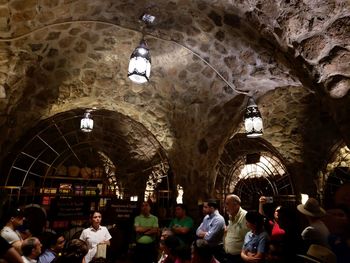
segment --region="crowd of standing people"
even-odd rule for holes
[[[317,200],[310,197],[305,204],[300,204],[295,208],[276,205],[271,219],[264,210],[269,200],[264,196],[260,197],[258,211],[247,211],[241,205],[241,200],[238,195],[231,194],[226,196],[224,203],[224,215],[220,214],[220,208],[218,200],[210,199],[202,204],[203,220],[196,226],[194,221],[187,213],[187,207],[183,204],[176,204],[174,208],[174,217],[166,227],[161,229],[156,215],[151,214],[151,204],[147,202],[142,202],[139,215],[134,218],[135,245],[132,249],[131,263],[239,263],[250,262],[255,263],[264,262],[268,263],[299,262],[334,263],[350,262],[350,255],[348,229],[344,229],[344,235],[331,233],[323,219],[326,213]],[[66,241],[63,235],[50,230],[36,237],[25,231],[19,232],[25,219],[22,209],[8,209],[2,218],[6,221],[0,233],[0,262],[35,263],[68,262],[79,263],[110,262],[107,253],[112,237],[107,227],[101,225],[102,219],[102,213],[98,211],[93,211],[90,216],[90,226],[82,231],[79,238]],[[298,223],[300,218],[305,218],[305,228],[301,229]]]
[[[146,257],[147,251],[142,251],[143,259],[140,259],[140,250],[135,250],[137,262],[180,263],[219,263],[268,262],[272,263],[287,262],[304,262],[325,263],[350,262],[350,252],[348,243],[340,239],[332,243],[332,235],[322,219],[326,214],[325,210],[321,207],[316,199],[311,198],[304,204],[299,204],[295,209],[278,205],[274,210],[272,218],[268,218],[263,208],[268,202],[268,197],[260,196],[258,211],[247,211],[241,207],[241,199],[236,195],[231,194],[225,197],[225,212],[228,217],[228,221],[220,214],[218,201],[211,199],[203,203],[203,219],[199,226],[195,229],[193,221],[186,213],[186,207],[182,204],[175,205],[175,218],[170,222],[169,227],[162,230],[158,246],[155,237],[148,244],[151,257]],[[304,219],[306,223],[305,229],[301,229],[298,223]],[[151,221],[154,221],[154,216],[149,213],[143,215]],[[157,232],[158,222],[152,226],[153,234]],[[341,246],[347,246],[347,249],[336,249]],[[135,219],[136,232],[139,226]],[[157,262],[157,250],[160,255]]]

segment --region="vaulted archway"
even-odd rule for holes
[[[60,183],[73,181],[78,182],[79,187],[87,187],[91,185],[96,189],[96,182],[102,182],[103,188],[99,189],[101,195],[114,193],[117,198],[127,199],[135,195],[142,199],[147,187],[148,195],[152,191],[156,191],[160,184],[168,189],[162,189],[170,191],[172,177],[168,178],[170,166],[164,150],[154,136],[141,124],[122,114],[106,110],[93,110],[92,115],[94,126],[92,132],[87,133],[80,131],[80,121],[83,116],[84,109],[76,109],[58,114],[40,122],[26,134],[14,149],[14,158],[8,162],[9,166],[3,169],[7,176],[2,177],[2,183],[6,188],[17,187],[24,193],[35,195],[43,194],[44,189],[59,187]]]
[[[226,194],[234,193],[241,197],[242,202],[242,206],[248,209],[252,209],[256,207],[260,196],[269,196],[273,197],[274,202],[280,203],[287,202],[293,202],[297,201],[296,193],[293,181],[287,170],[285,162],[276,149],[262,138],[248,138],[243,134],[237,134],[226,145],[217,167],[218,173],[215,187],[218,195],[223,199]]]

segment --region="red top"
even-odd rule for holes
[[[280,227],[278,223],[276,222],[270,221],[270,223],[272,227],[271,235],[270,239],[273,240],[281,240],[282,238],[285,234],[285,230],[281,228]]]

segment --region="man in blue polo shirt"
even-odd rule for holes
[[[218,210],[218,204],[217,200],[211,199],[206,202],[204,202],[203,207],[203,211],[207,213],[203,220],[201,224],[197,229],[196,234],[199,239],[204,239],[213,250],[215,258],[221,262],[224,253],[223,248],[223,240],[225,228],[225,220],[220,214]]]

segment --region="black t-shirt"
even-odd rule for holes
[[[11,246],[4,238],[0,236],[0,258],[2,258],[11,247]]]

